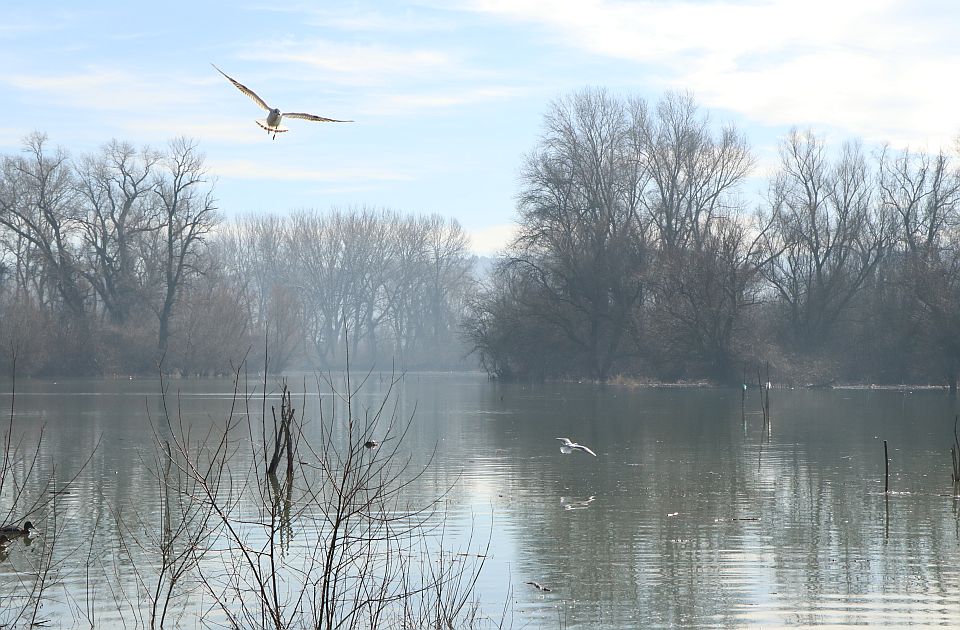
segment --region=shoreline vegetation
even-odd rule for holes
[[[784,389],[788,390],[801,389],[813,390],[820,389],[855,390],[916,391],[950,391],[949,385],[922,384],[882,384],[868,383],[792,384],[771,382],[770,389]],[[707,381],[658,382],[641,379],[614,377],[604,384],[632,388],[736,388],[732,385]],[[748,389],[753,390],[758,389],[757,384],[748,384]]]
[[[493,381],[518,384],[541,383],[564,383],[589,384],[606,387],[680,389],[690,388],[739,389],[743,385],[702,379],[663,381],[647,377],[617,374],[603,381],[580,378],[524,378],[500,379],[481,370],[408,370],[403,373],[407,376],[422,374],[438,374],[473,375],[481,376]],[[867,383],[830,381],[826,383],[778,381],[771,381],[769,387],[774,390],[781,389],[789,390],[800,389],[814,390],[819,389],[896,391],[951,391],[949,384],[921,383]],[[142,380],[157,380],[157,375],[108,374],[92,376],[17,376],[18,380],[29,382],[33,380],[50,381],[57,379],[89,379],[125,381]],[[168,381],[193,380],[224,380],[232,377],[222,374],[198,376],[194,375],[165,374],[162,378]],[[272,378],[283,379],[303,376],[310,373],[298,372],[268,375]],[[0,376],[0,386],[8,387],[10,378]],[[756,383],[749,382],[745,384],[749,390],[759,389]],[[262,374],[250,377],[262,378]],[[380,373],[377,369],[371,373]]]

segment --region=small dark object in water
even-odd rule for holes
[[[374,440],[369,440],[364,443],[364,447],[368,449],[372,449],[378,447],[380,443]]]
[[[552,590],[551,589],[535,581],[529,581],[525,583],[533,586],[537,589],[545,592],[549,592]]]

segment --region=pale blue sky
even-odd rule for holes
[[[638,94],[655,101],[666,89],[689,89],[716,122],[735,122],[748,137],[758,158],[757,182],[774,164],[778,139],[794,124],[837,140],[853,137],[921,149],[951,148],[960,130],[960,4],[950,0],[669,0],[638,2],[603,0],[465,0],[413,2],[51,2],[4,2],[0,34],[0,153],[14,153],[27,133],[38,130],[74,154],[90,151],[113,138],[160,147],[178,134],[197,138],[217,181],[216,192],[223,215],[367,204],[407,212],[434,212],[457,218],[473,237],[477,251],[489,251],[504,242],[514,218],[519,166],[536,143],[543,114],[555,97],[586,86],[604,86],[618,94]],[[279,109],[357,120],[354,124],[320,124],[299,120],[284,121],[292,130],[273,141],[252,122],[265,114],[210,67],[211,61]]]

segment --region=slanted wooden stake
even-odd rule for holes
[[[282,385],[281,398],[281,411],[279,425],[277,420],[275,407],[270,407],[273,414],[275,444],[273,455],[268,465],[267,470],[268,475],[275,475],[282,455],[285,443],[287,455],[287,474],[292,476],[293,450],[290,426],[295,415],[295,411],[292,405],[290,394],[285,381]]]

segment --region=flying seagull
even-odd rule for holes
[[[589,448],[574,442],[565,437],[558,437],[554,439],[560,440],[562,444],[560,449],[562,453],[569,454],[576,450],[582,451],[596,457],[596,454]]]
[[[339,120],[306,113],[282,113],[278,108],[272,108],[252,90],[229,76],[215,65],[211,63],[213,67],[232,83],[235,87],[250,98],[259,106],[268,112],[266,119],[256,119],[256,123],[275,139],[277,133],[287,132],[288,128],[280,125],[282,118],[293,118],[319,122],[355,122],[351,120]]]

